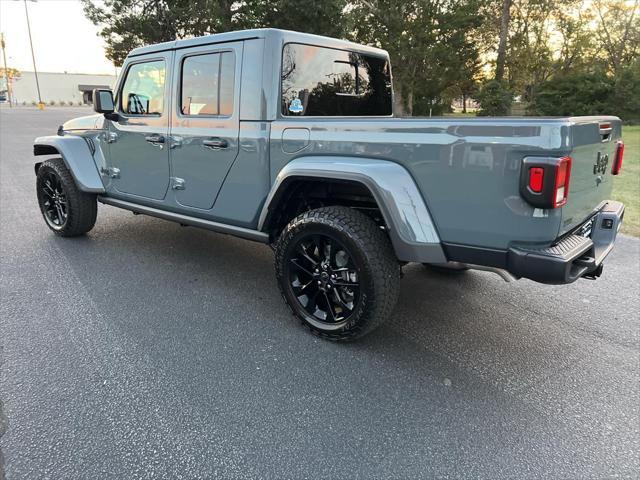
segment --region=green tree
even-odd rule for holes
[[[129,51],[140,46],[184,38],[248,28],[269,27],[291,29],[311,33],[338,36],[343,36],[345,22],[343,12],[347,0],[327,0],[320,2],[312,0],[247,0],[240,2],[229,0],[105,0],[101,2],[94,0],[81,0],[86,17],[100,28],[99,35],[105,40],[107,57],[117,65],[121,65]]]
[[[573,9],[565,9],[555,12],[553,29],[560,38],[560,43],[557,49],[554,69],[556,75],[560,75],[592,71],[594,67],[593,59],[595,47],[595,38],[591,26],[594,19],[593,12],[580,8],[582,4],[575,4]]]
[[[544,42],[547,46],[544,55],[528,55],[521,51],[517,56],[522,65],[515,59],[511,65],[518,70],[525,80],[529,105],[527,113],[545,115],[573,115],[616,114],[626,121],[640,121],[640,26],[639,1],[598,0],[591,2],[574,2],[571,8],[560,10],[550,9],[548,28],[545,36],[549,38],[554,34],[561,39],[559,47],[553,52],[550,40]],[[536,77],[530,73],[536,71],[536,64],[542,62],[541,57],[546,64],[545,75]]]
[[[536,115],[568,116],[610,114],[614,108],[612,101],[615,88],[615,84],[612,79],[602,74],[581,73],[562,76],[548,80],[540,85],[535,99],[529,106],[528,113]]]
[[[640,58],[636,58],[627,66],[620,69],[618,74],[615,78],[615,85],[613,99],[613,109],[610,111],[621,117],[626,122],[640,123]]]
[[[509,90],[505,88],[503,82],[495,80],[491,80],[484,84],[476,96],[476,98],[480,104],[480,110],[477,115],[484,116],[502,116],[508,114],[512,103],[512,94]]]
[[[397,114],[421,114],[436,113],[449,107],[446,91],[458,82],[470,60],[476,60],[479,55],[479,47],[473,40],[473,33],[482,23],[479,0],[408,0],[400,2],[392,0],[355,0],[349,4],[352,37],[355,41],[381,47],[389,51],[391,57],[396,95],[394,109]]]
[[[566,0],[559,2],[552,0],[488,0],[485,4],[487,21],[484,25],[484,43],[488,46],[483,49],[486,58],[495,59],[495,73],[494,78],[505,82],[504,87],[526,100],[534,96],[537,86],[557,74],[577,73],[589,70],[593,65],[592,57],[594,48],[593,22],[595,18],[592,12],[586,7],[590,4],[587,0]]]
[[[488,0],[485,7],[488,11],[485,27],[489,38],[486,58],[495,58],[495,78],[504,78],[506,88],[525,100],[533,101],[540,86],[552,78],[567,75],[592,74],[606,72],[617,77],[620,71],[630,64],[640,53],[640,0],[566,0],[559,2],[552,0]],[[503,33],[505,22],[508,26],[508,33],[505,40]]]
[[[479,58],[469,58],[467,62],[464,66],[461,72],[460,79],[456,82],[455,87],[458,93],[456,97],[462,97],[462,112],[467,114],[467,101],[475,95],[477,94],[480,88],[482,79],[482,64]]]
[[[596,31],[597,37],[603,48],[600,52],[604,58],[611,72],[616,76],[621,69],[633,62],[640,54],[640,1],[611,0],[607,1],[596,0],[593,7],[599,22]]]
[[[511,15],[510,11],[512,0],[502,0],[502,5],[500,17],[499,44],[498,42],[495,76],[495,80],[498,82],[502,82],[504,74],[504,70],[506,57],[507,42]]]
[[[238,22],[238,28],[277,28],[340,38],[345,35],[346,27],[344,12],[347,5],[347,0],[324,0],[320,1],[308,0],[245,0],[239,9]]]
[[[555,9],[553,0],[515,0],[508,51],[508,69],[507,84],[509,89],[520,94],[528,88],[535,86],[549,78],[553,71],[553,50],[549,43],[549,27]]]
[[[144,45],[170,41],[180,38],[227,31],[233,28],[234,2],[230,0],[108,0],[98,3],[93,0],[81,0],[86,17],[100,28],[99,35],[105,40],[107,57],[117,65],[121,65],[130,50]]]
[[[21,76],[21,72],[17,69],[9,67],[0,67],[0,91],[7,91],[8,100],[12,102],[14,101],[12,93],[13,91],[13,85],[15,81],[20,80]]]
[[[21,78],[21,72],[17,69],[9,67],[10,68],[0,67],[0,78],[2,78],[11,82],[12,80]]]

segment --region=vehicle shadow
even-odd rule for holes
[[[43,232],[40,248],[54,250],[77,286],[76,299],[92,311],[81,320],[90,324],[81,328],[74,320],[57,325],[62,330],[76,328],[72,341],[92,345],[93,331],[100,342],[97,354],[108,366],[107,372],[98,370],[90,387],[118,410],[136,409],[129,402],[139,402],[149,410],[166,412],[161,422],[188,444],[209,441],[220,435],[241,449],[246,445],[260,445],[246,456],[265,454],[274,465],[293,452],[301,458],[336,432],[366,449],[377,466],[391,460],[394,470],[405,461],[430,464],[435,444],[444,457],[464,450],[466,461],[479,465],[488,462],[516,475],[514,468],[531,457],[528,445],[551,445],[544,453],[534,455],[537,461],[553,459],[570,470],[591,464],[610,448],[606,441],[592,442],[585,432],[603,430],[602,421],[627,434],[629,428],[615,413],[630,410],[627,397],[619,396],[604,412],[597,397],[615,388],[634,373],[612,371],[608,364],[591,361],[585,351],[603,348],[602,337],[579,336],[570,324],[586,313],[590,322],[601,313],[588,304],[582,312],[570,294],[525,281],[509,285],[493,274],[478,272],[450,275],[433,272],[420,265],[405,266],[398,305],[388,323],[355,343],[337,344],[316,338],[294,320],[278,293],[273,271],[273,255],[268,246],[103,207],[96,228],[85,237],[64,240]],[[597,408],[599,414],[587,420],[579,413]],[[574,309],[559,317],[559,304]],[[490,449],[477,448],[486,439],[493,440]],[[156,428],[155,421],[148,420],[143,428]],[[564,434],[581,443],[578,449]],[[612,353],[605,359],[610,363],[617,359]],[[408,459],[404,452],[418,452]]]
[[[75,239],[53,239],[98,309],[110,312],[110,320],[127,335],[151,335],[140,339],[142,344],[152,344],[159,331],[166,336],[172,331],[182,339],[185,331],[196,327],[199,335],[237,335],[237,330],[245,330],[249,335],[275,342],[283,348],[312,344],[316,341],[292,316],[280,296],[273,273],[273,255],[269,247],[235,238],[142,216],[110,210],[88,236]],[[510,373],[521,375],[520,383],[548,375],[550,367],[562,368],[570,362],[566,343],[551,335],[541,324],[554,321],[545,317],[545,306],[536,304],[536,296],[520,305],[516,298],[525,290],[549,288],[526,282],[521,285],[503,283],[497,276],[484,272],[453,274],[434,272],[420,265],[410,265],[404,268],[400,299],[390,321],[377,331],[353,344],[327,344],[319,348],[334,352],[338,349],[353,354],[382,355],[403,364],[412,356],[411,368],[442,381],[461,369],[472,374],[485,373],[492,384],[501,384]],[[550,365],[549,358],[562,359],[559,365]],[[491,370],[500,366],[511,366],[495,374]],[[539,310],[535,313],[528,311],[532,304]]]

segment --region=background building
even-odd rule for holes
[[[53,102],[57,104],[86,104],[92,101],[91,95],[93,88],[112,88],[116,79],[116,75],[101,75],[66,73],[38,72],[38,76],[42,100],[46,104]],[[38,97],[34,72],[22,71],[20,78],[14,80],[12,86],[13,102],[19,105],[37,103]]]

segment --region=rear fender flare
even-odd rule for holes
[[[279,173],[267,197],[259,218],[258,229],[265,232],[268,228],[268,221],[271,211],[277,208],[279,199],[291,180],[297,179],[314,178],[345,180],[361,183],[370,191],[377,203],[388,227],[391,241],[399,261],[437,263],[446,260],[435,225],[422,196],[409,172],[401,165],[385,160],[356,157],[321,156],[308,156],[293,160],[283,167]]]
[[[104,193],[105,189],[94,160],[93,155],[86,140],[82,137],[76,136],[48,136],[36,138],[34,142],[34,156],[49,155],[60,155],[71,173],[79,189],[86,192],[93,193]],[[36,172],[41,162],[36,162],[35,168]]]

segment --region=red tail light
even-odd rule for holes
[[[616,145],[616,149],[615,158],[612,166],[611,175],[617,175],[621,172],[624,150],[624,144],[620,139]]]
[[[566,204],[568,195],[571,166],[571,157],[561,157],[555,168],[555,179],[553,193],[554,191],[552,206],[552,208],[557,208]]]
[[[529,187],[533,193],[540,193],[543,187],[544,169],[540,167],[532,167],[529,171]]]
[[[569,156],[560,158],[554,157],[524,157],[520,175],[520,195],[532,206],[543,209],[552,209],[560,207],[566,204],[568,195],[572,160]]]

